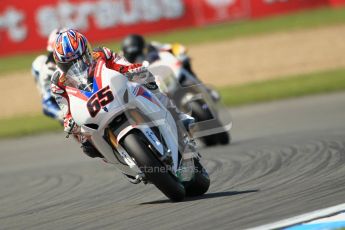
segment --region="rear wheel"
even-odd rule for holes
[[[225,131],[220,133],[216,135],[218,135],[218,140],[221,145],[226,145],[231,143],[231,134],[229,132]]]
[[[211,120],[215,119],[212,114],[209,108],[202,108],[202,104],[195,101],[195,102],[190,103],[189,105],[192,111],[192,115],[196,120],[196,122],[199,122]],[[223,132],[225,133],[214,134],[206,136],[203,136],[201,139],[206,146],[213,146],[218,144],[219,143],[224,145],[229,143],[229,136],[227,132]]]
[[[202,137],[202,140],[206,146],[213,146],[217,145],[218,141],[217,140],[217,135],[210,135],[208,136]]]
[[[149,148],[148,143],[145,136],[139,131],[131,131],[122,141],[122,145],[127,151],[130,156],[134,158],[138,166],[143,172],[148,180],[153,183],[156,187],[172,201],[182,201],[185,196],[185,191],[184,187],[165,165],[157,159],[154,152]]]
[[[199,160],[195,159],[194,162],[196,171],[194,177],[191,181],[187,182],[184,182],[184,184],[186,192],[186,196],[192,197],[194,196],[198,196],[202,195],[208,191],[210,185],[210,181],[209,176],[207,172],[200,163]]]

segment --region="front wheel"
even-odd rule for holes
[[[139,131],[131,131],[122,141],[122,146],[126,149],[128,153],[135,161],[137,165],[142,171],[145,175],[147,179],[155,185],[161,192],[167,196],[170,200],[178,202],[183,200],[185,196],[185,191],[184,187],[165,165],[156,158],[153,151],[149,148],[148,143],[145,136]]]
[[[195,174],[192,180],[184,183],[185,188],[186,192],[186,196],[192,197],[195,196],[200,196],[207,192],[209,188],[210,184],[210,181],[209,176],[206,170],[197,159],[194,160],[195,170]]]

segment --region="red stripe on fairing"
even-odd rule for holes
[[[103,88],[102,83],[102,70],[105,63],[103,60],[99,60],[96,66],[95,73],[96,82],[98,86],[99,89]]]
[[[148,100],[156,105],[160,107],[159,103],[154,99],[152,97],[149,93],[149,92],[144,89],[144,88],[140,86],[138,92],[137,90],[136,96],[141,96]]]
[[[67,86],[66,89],[67,93],[74,96],[79,98],[85,101],[89,100],[88,99],[87,97],[78,90],[74,88],[70,87]]]

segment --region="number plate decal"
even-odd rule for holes
[[[87,107],[91,117],[95,117],[99,112],[101,109],[114,100],[114,97],[112,92],[109,86],[107,86],[91,96],[87,103]]]

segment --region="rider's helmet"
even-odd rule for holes
[[[92,64],[92,60],[91,47],[87,40],[85,36],[77,31],[72,29],[68,29],[59,33],[55,41],[54,48],[54,58],[56,62],[59,69],[65,73],[67,73],[69,69],[73,66],[78,71],[82,72],[88,68]]]
[[[144,50],[146,45],[143,36],[137,34],[133,34],[128,36],[123,40],[122,45],[122,49],[124,56],[129,62],[134,63],[137,61],[138,57],[140,57],[144,55]]]

